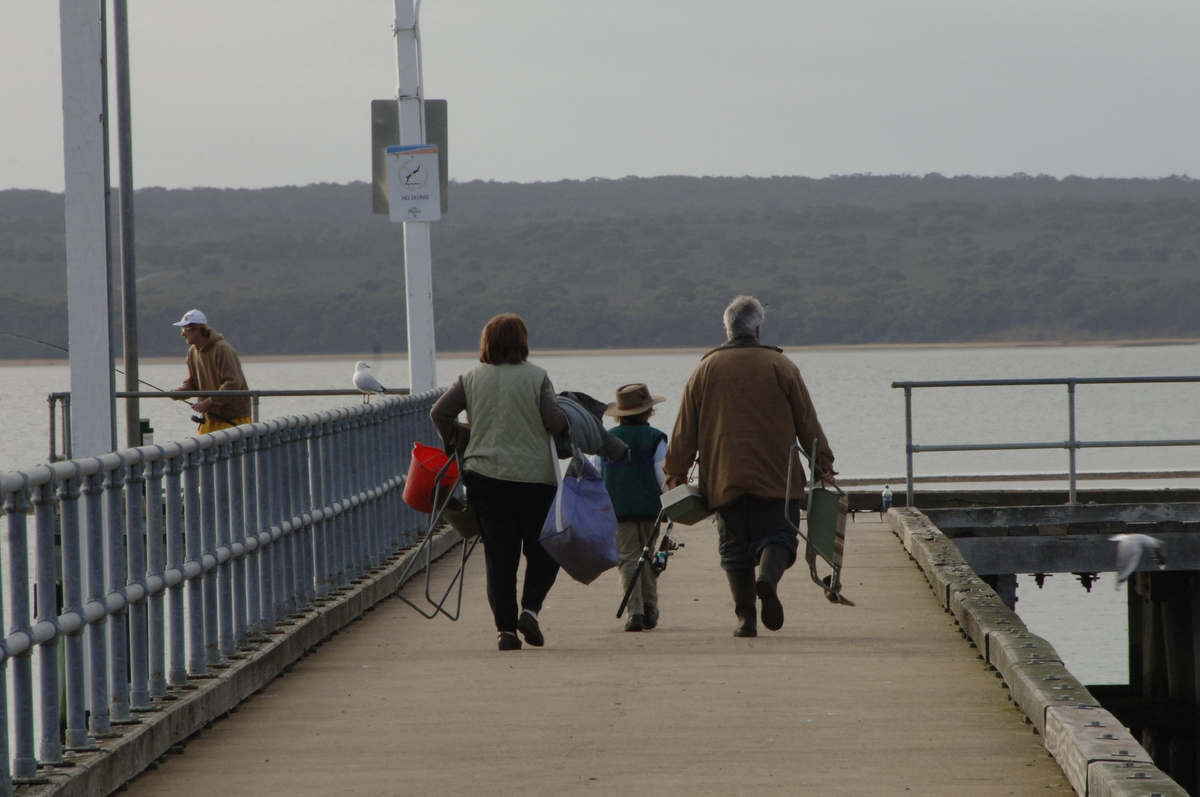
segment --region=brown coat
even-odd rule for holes
[[[683,478],[699,453],[699,485],[711,508],[717,508],[745,494],[768,498],[785,498],[789,449],[798,438],[807,453],[814,437],[819,439],[822,469],[832,471],[833,456],[798,368],[778,348],[751,345],[718,348],[704,357],[686,386],[664,465],[666,473]],[[803,467],[797,462],[793,472],[792,497],[803,497],[806,480]]]
[[[235,350],[219,333],[214,332],[202,348],[190,347],[187,354],[188,375],[180,389],[181,391],[198,390],[249,390],[242,370],[240,360]],[[230,422],[250,417],[252,413],[250,397],[212,397],[208,413]]]

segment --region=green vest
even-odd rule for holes
[[[655,471],[654,455],[660,441],[666,440],[666,434],[648,425],[619,425],[608,431],[629,446],[630,458],[624,462],[605,462],[603,472],[606,487],[613,505],[614,511],[619,520],[656,519],[661,510],[660,490]]]
[[[544,369],[527,362],[516,365],[507,364],[497,365],[481,364],[462,375],[471,432],[464,459],[464,468],[487,477],[515,482],[557,484],[550,448],[550,436],[542,421],[539,404],[542,385],[547,375]]]

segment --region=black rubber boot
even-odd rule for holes
[[[755,594],[755,576],[753,568],[734,571],[726,571],[735,605],[735,612],[740,622],[734,632],[734,637],[757,637],[757,610]]]
[[[764,626],[771,631],[779,630],[784,625],[784,611],[777,594],[777,586],[784,572],[789,566],[790,553],[785,546],[778,544],[770,544],[764,548],[761,555],[759,572],[755,586],[756,595],[761,601],[761,618]]]

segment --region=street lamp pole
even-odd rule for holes
[[[437,386],[429,221],[404,222],[404,244],[410,389],[415,394]],[[401,145],[425,145],[425,131],[418,17],[420,0],[395,0],[394,36],[396,40],[398,81],[397,94]]]

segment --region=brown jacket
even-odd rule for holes
[[[779,349],[758,345],[737,345],[718,348],[704,357],[686,386],[663,468],[670,475],[683,477],[699,453],[699,485],[711,508],[720,507],[744,494],[770,498],[785,498],[789,449],[798,438],[807,453],[814,438],[819,438],[821,469],[832,471],[833,456],[798,368]],[[803,497],[806,478],[798,460],[793,471],[792,496]]]
[[[190,347],[187,354],[188,375],[181,386],[180,391],[199,390],[249,390],[242,370],[240,360],[235,350],[219,333],[214,332],[202,348]],[[250,417],[252,413],[250,397],[212,397],[208,413],[220,420],[231,422]]]

